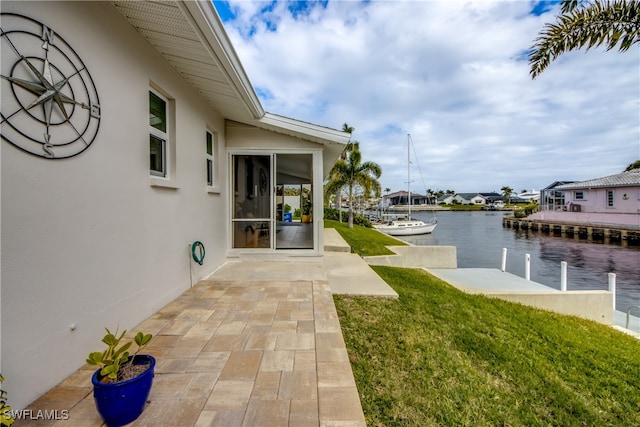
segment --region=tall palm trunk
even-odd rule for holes
[[[348,224],[348,228],[353,228],[353,201],[352,197],[353,187],[351,184],[349,187],[349,211]]]

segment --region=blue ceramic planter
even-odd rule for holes
[[[138,376],[129,380],[113,384],[100,383],[100,368],[92,375],[92,383],[94,387],[94,398],[97,409],[108,427],[120,427],[133,421],[139,417],[143,410],[149,395],[154,375],[155,358],[149,355],[137,355],[132,363],[139,365],[144,364],[150,366],[147,370]]]

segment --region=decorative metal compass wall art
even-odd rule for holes
[[[1,104],[0,135],[3,140],[28,153],[48,159],[61,159],[75,156],[90,147],[98,133],[100,121],[100,107],[97,90],[86,66],[70,45],[51,28],[33,19],[18,14],[2,13],[0,17],[1,66],[0,81]]]

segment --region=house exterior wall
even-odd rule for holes
[[[447,196],[438,201],[440,202],[438,203],[451,204],[452,204],[453,200],[456,200],[454,196]]]
[[[640,214],[627,214],[605,213],[566,212],[564,211],[541,211],[529,216],[528,219],[536,220],[565,222],[579,224],[604,224],[635,227],[640,229]]]
[[[478,195],[471,198],[472,199],[467,199],[463,196],[459,195],[455,195],[453,200],[457,200],[460,204],[484,205],[485,203],[485,199],[481,196]]]
[[[206,191],[205,128],[217,133],[220,153],[225,153],[224,121],[123,18],[109,2],[1,2],[2,11],[19,13],[44,23],[71,44],[90,71],[100,96],[101,122],[96,141],[81,155],[63,160],[49,160],[25,154],[3,140],[1,147],[2,270],[1,275],[1,342],[0,366],[13,409],[20,409],[83,365],[86,354],[100,348],[104,327],[130,329],[190,287],[190,282],[209,275],[225,261],[227,235],[227,161],[218,161],[219,192]],[[175,100],[175,148],[172,187],[152,186],[149,171],[149,88],[151,83]],[[196,240],[203,241],[207,254],[202,266],[190,261],[190,244]]]
[[[640,214],[640,187],[619,187],[615,188],[602,188],[592,189],[570,190],[566,191],[564,199],[570,201],[574,205],[580,205],[581,211],[591,213]],[[613,190],[613,206],[608,206],[608,192]],[[579,198],[580,192],[584,198]]]
[[[564,195],[565,203],[561,210],[558,206],[555,210],[543,210],[530,216],[530,219],[579,223],[594,223],[636,227],[640,228],[640,187],[636,186],[623,187],[592,188],[565,190]],[[613,191],[613,207],[608,206],[608,191]],[[581,199],[577,193],[582,193]]]
[[[470,203],[469,200],[466,199],[457,195],[455,195],[452,200],[452,204],[454,201],[461,204],[468,204]]]

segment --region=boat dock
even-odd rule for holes
[[[591,223],[574,223],[557,221],[541,220],[534,220],[525,218],[503,217],[503,227],[511,228],[515,230],[529,230],[567,238],[601,241],[607,243],[617,243],[636,246],[640,244],[640,228],[630,226],[614,225]]]

